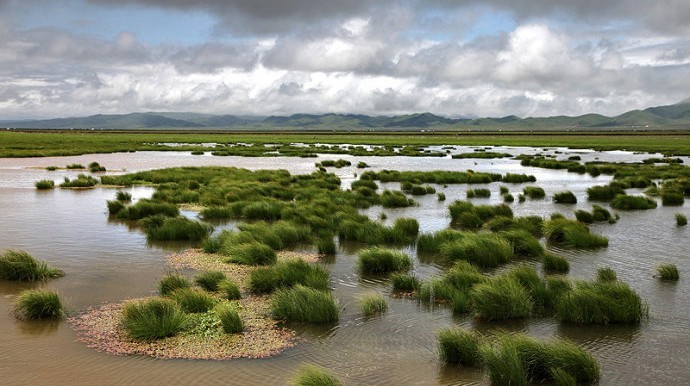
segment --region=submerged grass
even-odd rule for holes
[[[59,269],[51,267],[45,262],[36,260],[32,255],[24,251],[12,250],[7,250],[0,255],[0,278],[7,280],[31,282],[32,281],[41,281],[53,278],[64,276],[64,272]]]
[[[21,319],[61,319],[64,315],[62,303],[57,292],[48,290],[25,290],[20,293],[14,306],[14,311],[16,316]]]

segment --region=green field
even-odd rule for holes
[[[599,150],[623,150],[650,152],[660,152],[666,155],[690,155],[690,132],[646,133],[534,133],[437,133],[240,133],[202,133],[198,132],[184,133],[160,132],[97,132],[53,131],[47,132],[25,131],[2,131],[0,135],[0,157],[35,157],[154,150],[161,151],[177,151],[212,150],[199,145],[203,143],[244,143],[263,144],[267,143],[282,144],[297,143],[358,144],[399,146],[404,145],[417,146],[440,145],[516,146],[588,148]],[[182,143],[187,145],[176,147],[164,146],[159,143]]]

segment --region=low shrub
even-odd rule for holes
[[[478,335],[460,328],[447,328],[442,330],[438,333],[439,349],[441,360],[446,363],[471,367],[480,367],[483,363],[483,359],[480,348],[480,339]]]
[[[569,191],[564,191],[562,192],[554,193],[553,200],[555,203],[566,204],[575,204],[577,203],[577,199],[575,195],[571,192]]]
[[[64,276],[64,272],[59,269],[51,267],[45,262],[36,260],[32,255],[24,251],[11,250],[7,250],[0,255],[0,278],[7,280],[28,282],[37,281],[41,281],[53,278]]]
[[[407,255],[402,252],[375,247],[360,251],[358,261],[358,266],[363,273],[372,274],[383,274],[398,271],[408,271],[412,266],[412,261]]]
[[[126,332],[133,338],[139,340],[153,340],[173,336],[180,332],[187,324],[187,317],[176,302],[168,299],[156,298],[146,300],[126,303],[122,312],[122,325]]]
[[[295,380],[291,383],[296,386],[342,386],[341,382],[333,375],[324,369],[310,364],[306,364],[299,367]]]
[[[171,299],[178,303],[182,310],[189,313],[199,313],[206,312],[215,306],[217,302],[215,298],[205,292],[196,290],[189,288],[180,288],[170,294]]]
[[[243,332],[244,328],[244,324],[237,310],[233,305],[229,304],[222,304],[215,309],[216,313],[220,319],[223,330],[226,334],[237,334]]]
[[[185,288],[191,288],[192,283],[187,279],[183,276],[175,273],[167,274],[159,283],[158,288],[160,294],[164,296],[169,295],[173,292],[178,289]]]
[[[679,281],[679,273],[676,265],[672,264],[662,264],[656,267],[657,275],[661,281]]]
[[[381,293],[377,292],[373,293],[364,294],[360,300],[360,304],[362,311],[365,316],[370,316],[379,314],[383,313],[388,310],[388,305],[386,299]]]
[[[338,321],[339,309],[330,293],[296,284],[296,287],[279,289],[274,294],[271,299],[271,310],[274,318],[290,322],[327,323]]]
[[[212,271],[205,271],[198,274],[195,278],[195,283],[205,290],[213,292],[219,290],[219,284],[223,281],[227,279],[224,273],[220,271]]]
[[[25,290],[20,293],[14,306],[14,311],[17,317],[21,319],[61,319],[64,315],[62,304],[58,294],[54,291],[46,290]]]

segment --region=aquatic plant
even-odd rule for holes
[[[566,204],[575,204],[577,203],[577,199],[575,195],[571,192],[569,191],[564,191],[562,192],[554,193],[553,200],[555,203]]]
[[[480,347],[480,337],[476,334],[461,328],[456,327],[452,327],[441,330],[438,334],[439,350],[441,360],[445,363],[473,367],[481,367],[483,363],[483,359]]]
[[[414,276],[408,274],[398,273],[392,273],[390,278],[394,292],[401,292],[410,293],[416,291],[419,287],[419,280]]]
[[[446,196],[444,192],[441,192],[437,193],[437,200],[440,201],[444,201],[446,200]]]
[[[145,300],[126,303],[123,309],[121,322],[123,327],[130,337],[139,340],[153,340],[173,336],[180,332],[187,324],[188,319],[177,303],[170,299],[156,298]]]
[[[616,281],[617,279],[617,275],[615,271],[611,268],[609,267],[601,267],[597,269],[597,276],[596,274],[597,281],[603,282]]]
[[[506,203],[511,203],[515,200],[513,195],[511,194],[504,194],[503,197],[503,201]]]
[[[336,244],[332,236],[324,237],[319,239],[317,243],[317,250],[319,254],[323,255],[332,256],[336,254],[337,250]]]
[[[89,170],[91,173],[102,172],[106,171],[106,168],[102,166],[97,162],[93,161],[95,162],[91,162],[88,166]]]
[[[417,203],[414,200],[407,197],[400,191],[396,191],[384,190],[380,198],[381,204],[384,208],[388,208],[407,207],[413,206]]]
[[[193,288],[181,288],[174,291],[170,294],[170,298],[179,304],[182,310],[189,313],[200,313],[205,312],[212,308],[216,305],[217,301],[214,297],[205,292],[192,289]]]
[[[178,289],[185,288],[191,288],[192,283],[188,279],[181,275],[176,273],[168,273],[164,278],[159,281],[158,287],[159,293],[164,296],[169,295],[173,292]]]
[[[526,230],[517,228],[499,232],[499,235],[510,243],[512,247],[514,256],[519,257],[538,257],[544,254],[544,249],[539,240]]]
[[[504,195],[505,195],[509,193],[509,191],[508,187],[504,186],[500,186],[499,189],[499,194]]]
[[[328,323],[338,321],[339,310],[331,294],[327,292],[299,285],[293,287],[278,289],[271,298],[271,311],[275,319],[291,322]]]
[[[465,233],[462,238],[442,244],[440,248],[440,255],[449,260],[465,260],[480,267],[491,268],[505,263],[509,261],[513,254],[513,249],[510,243],[504,238],[496,234],[480,232],[482,233]]]
[[[661,192],[662,206],[682,206],[684,202],[683,192],[673,189],[668,189],[664,188]]]
[[[131,193],[123,191],[117,191],[116,194],[116,200],[122,202],[130,202],[132,201],[132,197]]]
[[[25,251],[13,250],[6,250],[0,256],[0,278],[7,280],[31,282],[34,281],[41,281],[53,278],[64,276],[64,271],[51,267],[44,261],[38,261],[31,255]]]
[[[47,190],[52,189],[56,186],[55,185],[53,180],[38,180],[40,181],[36,181],[34,185],[35,185],[36,189],[41,190]]]
[[[581,248],[588,249],[604,247],[608,246],[608,239],[603,236],[592,234],[587,226],[577,221],[561,218],[556,218],[546,222],[544,226],[544,234],[549,242],[568,248]]]
[[[64,182],[59,185],[62,188],[87,188],[92,187],[98,184],[98,179],[94,178],[94,177],[83,174],[78,174],[76,178],[71,180],[67,177],[64,178]]]
[[[450,241],[461,239],[466,233],[450,229],[446,229],[431,233],[421,234],[417,239],[417,250],[421,252],[429,252],[436,253],[440,252],[441,246],[443,244]]]
[[[684,214],[680,213],[676,213],[675,215],[676,223],[677,226],[686,226],[688,222],[687,219],[687,218]]]
[[[456,287],[449,281],[444,278],[434,278],[434,279],[420,283],[417,293],[417,299],[425,303],[437,303],[450,305],[451,310],[455,313],[465,313],[469,311],[470,303],[467,289],[460,289]]]
[[[542,260],[544,271],[551,273],[567,273],[570,267],[568,261],[564,257],[551,253],[545,253]]]
[[[577,220],[578,221],[586,224],[590,224],[594,222],[594,218],[593,214],[587,211],[583,210],[576,210],[574,213]]]
[[[300,259],[290,259],[292,260],[280,261],[270,267],[262,267],[252,271],[250,274],[248,285],[251,292],[259,294],[271,292],[279,288],[288,288],[299,284],[304,286],[321,290],[325,290],[329,288],[329,276],[327,271],[319,265],[314,264],[310,264]]]
[[[529,316],[532,310],[533,302],[528,292],[515,278],[507,276],[498,276],[484,282],[474,285],[470,291],[470,297],[473,311],[477,318],[487,320],[497,320],[519,318],[523,318]]]
[[[25,290],[20,293],[14,306],[14,312],[17,317],[21,319],[61,319],[64,315],[62,303],[57,292],[48,290]]]
[[[571,290],[564,293],[559,297],[556,306],[556,314],[560,321],[581,324],[597,324],[638,323],[646,314],[646,308],[642,303],[639,295],[626,284],[619,281],[598,281],[593,283],[583,282],[578,282]]]
[[[474,198],[476,197],[487,198],[491,196],[491,193],[489,189],[483,188],[475,188],[473,189],[467,189],[466,194],[467,198]]]
[[[598,186],[593,186],[587,189],[588,198],[589,200],[608,201],[613,199],[619,195],[625,195],[624,189],[619,186],[608,184],[610,185]]]
[[[545,192],[543,188],[535,186],[528,186],[523,188],[523,194],[531,199],[535,199],[544,198],[545,196]]]
[[[219,290],[219,284],[227,278],[223,272],[211,270],[209,271],[204,271],[196,275],[194,280],[196,284],[205,290],[213,292]]]
[[[517,349],[513,345],[504,343],[492,348],[488,348],[484,350],[482,355],[487,366],[490,380],[492,385],[499,386],[528,386],[527,375]]]
[[[656,201],[648,197],[642,196],[618,195],[611,201],[612,208],[620,210],[640,210],[653,209],[657,207]]]
[[[175,217],[179,215],[179,210],[176,205],[168,203],[151,201],[152,200],[142,199],[135,204],[127,207],[117,213],[117,217],[121,219],[132,220],[139,220],[143,218],[161,214],[170,217]]]
[[[662,264],[656,267],[657,275],[661,281],[679,281],[679,272],[677,267],[673,264]]]
[[[388,305],[386,300],[383,294],[376,292],[364,294],[360,299],[360,304],[362,311],[365,316],[371,316],[383,313],[388,310]]]
[[[592,214],[593,220],[598,222],[605,221],[612,221],[613,219],[610,212],[604,208],[600,206],[596,205],[592,205]]]
[[[389,249],[375,247],[362,250],[359,252],[357,265],[362,272],[368,274],[381,274],[398,271],[408,271],[412,266],[412,262],[408,255],[401,252]]]
[[[191,220],[185,217],[168,217],[160,215],[143,218],[140,223],[149,240],[162,241],[199,241],[208,237],[213,230],[213,226],[209,224],[197,221]]]
[[[115,200],[109,200],[107,201],[106,201],[109,214],[111,216],[115,215],[125,208],[125,206],[122,202]]]
[[[82,164],[74,163],[75,164],[70,164],[66,166],[66,169],[71,169],[69,170],[76,169],[85,169],[85,168]]]
[[[303,364],[298,370],[295,378],[291,384],[298,386],[341,386],[342,384],[336,377],[324,369],[310,364]]]
[[[216,307],[215,311],[219,318],[220,319],[223,330],[226,334],[237,334],[243,332],[244,328],[244,324],[237,311],[236,307],[230,304],[225,303]]]

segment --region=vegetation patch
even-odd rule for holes
[[[309,364],[302,365],[297,371],[297,374],[292,382],[293,385],[298,386],[342,386],[341,382],[332,374],[325,369]]]
[[[554,244],[568,248],[579,249],[593,249],[608,246],[608,239],[603,236],[592,234],[587,226],[579,222],[563,218],[556,218],[546,222],[544,226],[544,233],[548,241]]]
[[[271,301],[271,311],[274,318],[288,322],[325,323],[337,322],[339,315],[339,310],[333,298],[330,293],[300,285],[294,287],[277,290],[272,296]]]
[[[375,247],[373,248],[365,249],[359,252],[358,262],[358,266],[361,271],[366,274],[383,274],[398,271],[408,271],[412,266],[412,260],[405,254],[401,252],[393,250]]]
[[[20,293],[14,305],[14,312],[18,319],[61,319],[64,315],[62,303],[57,292],[48,290],[25,290]]]
[[[577,203],[577,199],[575,195],[571,192],[569,191],[562,191],[564,192],[559,192],[555,193],[553,197],[553,201],[556,203],[565,204],[575,204]]]
[[[660,264],[656,269],[658,278],[663,281],[679,281],[679,272],[677,267],[673,264]]]
[[[481,342],[480,337],[475,333],[456,327],[443,329],[438,333],[439,351],[441,359],[444,363],[472,367],[481,367],[483,364],[483,359],[480,348]]]
[[[611,202],[612,208],[620,210],[642,210],[653,209],[657,207],[656,201],[648,197],[642,196],[621,195],[617,195]]]
[[[40,181],[36,181],[34,185],[35,185],[36,189],[41,190],[47,190],[52,189],[56,186],[55,185],[53,180],[38,180]]]
[[[64,276],[64,272],[59,269],[51,267],[45,262],[36,260],[32,255],[24,251],[12,250],[6,250],[0,256],[0,278],[7,280],[29,282],[38,281],[42,281],[53,278]]]
[[[388,307],[388,304],[384,296],[381,293],[376,292],[372,293],[368,293],[362,296],[360,300],[360,304],[362,312],[365,316],[371,316],[381,314],[387,311]]]

